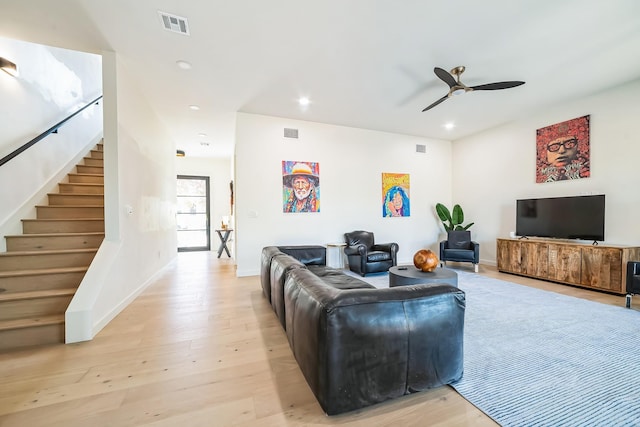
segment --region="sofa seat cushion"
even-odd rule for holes
[[[459,249],[444,249],[444,253],[446,260],[459,261],[468,261],[473,262],[475,254],[473,250]]]
[[[390,254],[389,252],[377,251],[372,251],[367,253],[367,262],[375,262],[388,261],[392,259]]]
[[[322,266],[312,266],[314,265],[306,267],[328,285],[337,289],[366,289],[375,288],[375,287],[363,281],[351,276],[344,274],[342,271]]]

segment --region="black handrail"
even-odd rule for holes
[[[20,154],[32,146],[52,133],[56,133],[59,128],[72,118],[92,105],[97,103],[103,96],[101,95],[77,111],[55,125],[9,154],[1,159],[0,160],[0,167]]]

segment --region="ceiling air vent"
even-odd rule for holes
[[[416,146],[416,152],[419,153],[426,153],[426,145],[418,144]]]
[[[185,35],[190,35],[187,19],[179,16],[170,14],[160,11],[158,11],[162,22],[163,27],[167,30]]]
[[[298,138],[298,129],[286,128],[284,128],[284,137],[289,138]]]

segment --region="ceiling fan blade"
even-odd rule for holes
[[[495,90],[506,89],[516,87],[525,84],[525,82],[519,81],[506,81],[504,82],[499,82],[486,84],[470,87],[471,90]]]
[[[450,73],[443,69],[438,67],[434,67],[434,73],[443,81],[448,84],[450,88],[454,87],[457,83],[455,79]]]
[[[441,103],[449,97],[450,96],[446,95],[444,96],[433,103],[427,107],[422,110],[422,112],[424,112],[436,106]]]

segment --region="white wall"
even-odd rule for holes
[[[209,177],[210,191],[210,196],[211,246],[212,250],[217,250],[220,241],[214,230],[220,227],[223,215],[229,217],[232,215],[230,207],[230,188],[229,183],[233,178],[231,170],[231,159],[207,158],[197,158],[189,157],[187,152],[187,157],[176,157],[176,171],[178,175],[187,175],[204,176]],[[232,251],[233,257],[234,236],[232,235],[229,240],[228,248]]]
[[[116,54],[110,53],[104,55],[105,91],[105,240],[66,313],[66,341],[73,342],[91,339],[96,334],[150,284],[155,277],[176,255],[176,231],[175,214],[176,194],[175,143],[169,139],[163,125],[139,92],[136,84]]]
[[[80,106],[85,105],[102,93],[101,66],[101,59],[99,55],[80,52],[0,37],[0,56],[17,64],[19,72],[18,77],[12,77],[2,71],[0,75],[0,144],[0,159],[68,116]]]
[[[56,124],[101,94],[101,60],[100,56],[0,37],[0,55],[18,64],[19,74],[16,78],[0,71],[0,158],[5,156]],[[46,203],[46,194],[57,189],[57,185],[102,136],[102,104],[92,106],[76,116],[59,129],[58,133],[50,135],[0,167],[0,250],[4,251],[6,247],[4,236],[22,233],[21,219],[35,217],[35,205]]]
[[[637,212],[640,212],[640,192],[636,188],[640,181],[640,169],[637,162],[640,157],[640,138],[635,130],[640,112],[640,82],[636,82],[562,105],[556,105],[516,122],[453,143],[453,201],[461,204],[468,220],[475,221],[472,236],[481,243],[481,263],[496,263],[496,237],[507,237],[515,228],[515,199],[524,198],[606,194],[605,244],[640,245],[640,228],[636,224]],[[591,176],[588,178],[539,184],[535,183],[536,163],[535,138],[537,129],[587,114],[591,114],[590,131],[590,154]]]
[[[265,246],[287,244],[323,244],[343,241],[344,232],[360,229],[374,231],[377,243],[396,241],[400,247],[398,263],[410,263],[416,251],[423,248],[435,249],[443,231],[434,209],[436,202],[451,203],[451,142],[352,128],[240,113],[237,118],[235,172],[236,176],[237,274],[241,276],[258,274],[261,249]],[[283,160],[320,162],[321,213],[282,213],[282,181],[281,164]],[[381,204],[381,176],[382,172],[410,174],[411,216],[403,218],[383,218]],[[299,139],[283,138],[284,127],[299,129]],[[426,145],[426,153],[416,153],[416,144]]]

